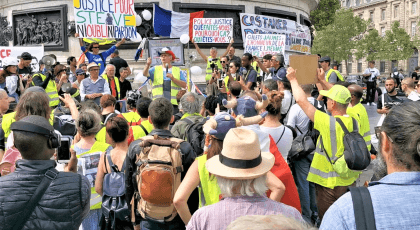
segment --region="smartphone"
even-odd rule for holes
[[[222,79],[218,79],[218,84],[217,84],[219,89],[220,89],[224,88],[224,81]]]
[[[71,154],[70,153],[70,148],[72,141],[73,140],[69,137],[62,137],[61,140],[61,144],[59,148],[57,150],[57,162],[60,163],[68,163],[70,159]]]

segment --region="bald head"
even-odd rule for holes
[[[410,89],[414,89],[415,86],[414,81],[411,77],[407,77],[402,80],[402,84],[404,84]]]
[[[355,95],[358,99],[362,98],[363,94],[363,88],[360,86],[355,84],[351,84],[353,85],[348,86],[348,89],[352,95]]]
[[[8,97],[7,92],[3,89],[0,88],[0,99],[3,99],[4,97]]]

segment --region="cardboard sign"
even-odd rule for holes
[[[160,57],[158,53],[161,49],[165,47],[174,52],[176,58],[172,64],[172,65],[176,66],[180,66],[184,65],[184,50],[183,45],[178,38],[174,38],[176,39],[166,39],[152,40],[154,39],[149,40],[148,51],[149,57],[151,57],[152,61],[152,62],[151,66],[160,65],[161,63]]]
[[[318,82],[317,77],[318,60],[318,56],[316,55],[290,55],[289,58],[289,66],[296,70],[296,77],[300,85],[310,84],[314,84]]]
[[[2,66],[2,59],[6,58],[7,57],[12,57],[19,61],[19,57],[23,52],[27,52],[30,53],[33,58],[31,64],[32,72],[36,72],[39,71],[39,62],[42,58],[44,55],[44,46],[28,47],[4,47],[0,46],[0,69]]]
[[[253,56],[262,57],[267,54],[276,54],[280,53],[284,55],[285,53],[285,49],[286,37],[285,35],[267,34],[248,34],[246,38],[245,44],[244,46],[245,48],[244,53],[249,53],[253,55]]]
[[[81,0],[73,0],[76,26],[76,31],[82,39],[83,38],[137,38],[138,34],[136,28],[136,14],[134,8],[134,0],[103,0],[99,1]]]
[[[247,34],[282,34],[286,35],[285,46],[285,51],[290,51],[303,53],[310,54],[311,35],[309,27],[302,25],[291,20],[263,15],[259,15],[246,13],[240,13],[240,26],[243,40],[246,40]],[[245,49],[245,42],[244,47]]]
[[[194,18],[193,23],[193,38],[196,43],[229,43],[233,37],[233,18]]]

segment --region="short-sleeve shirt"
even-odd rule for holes
[[[375,68],[367,68],[364,72],[364,74],[368,74],[371,73],[371,74],[368,79],[368,82],[372,82],[377,79],[377,78],[380,74],[379,70]]]
[[[90,52],[86,52],[85,54],[88,59],[89,63],[94,62],[100,66],[99,76],[100,74],[101,76],[105,68],[106,63],[103,62],[106,61],[107,57],[115,51],[116,47],[115,45],[109,49],[96,55]],[[86,47],[82,46],[81,49],[84,53],[86,51]],[[103,57],[103,59],[101,58]],[[102,57],[101,56],[102,54]]]
[[[166,68],[162,68],[163,74],[164,85],[163,89],[164,93],[164,97],[169,100],[171,100],[171,83],[170,85],[171,79],[167,77],[166,76]],[[153,67],[149,69],[149,75],[148,79],[151,80],[151,81],[153,85],[154,79],[154,77],[155,67]],[[184,71],[180,71],[180,80],[186,82],[186,72]],[[168,73],[172,73],[172,68],[168,68]]]
[[[120,95],[121,99],[125,98],[128,91],[132,90],[132,88],[131,84],[128,80],[124,79],[124,80],[122,83],[119,79],[120,85],[120,92],[121,90]]]
[[[30,75],[32,74],[32,69],[29,67],[25,67],[22,69],[21,70],[18,66],[17,71],[19,75],[31,74]]]
[[[244,71],[244,70],[248,72],[246,74],[242,74],[242,76],[244,80],[245,84],[249,82],[252,82],[251,89],[249,90],[254,90],[254,89],[256,86],[257,77],[257,73],[251,66],[251,69],[250,70],[246,70],[246,68],[242,67],[241,66],[240,73],[243,73]]]
[[[270,73],[273,80],[278,81],[280,79],[286,78],[286,73],[287,73],[285,68],[283,67],[278,68],[280,69],[274,69],[276,68],[273,67],[269,68],[269,73]]]
[[[379,97],[377,105],[377,109],[382,109],[383,107],[383,105],[388,105],[392,107],[394,105],[398,105],[407,101],[408,99],[404,96],[400,95],[390,96],[387,92]],[[385,100],[385,103],[382,101]]]

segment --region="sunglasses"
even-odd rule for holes
[[[93,47],[91,47],[96,49],[97,48],[99,49],[99,47]]]
[[[380,126],[379,127],[375,127],[375,135],[378,140],[379,140],[382,132],[385,132],[383,131],[382,130]],[[392,144],[394,141],[385,133],[387,137],[388,137]]]
[[[225,61],[221,61],[221,63],[227,63]]]

